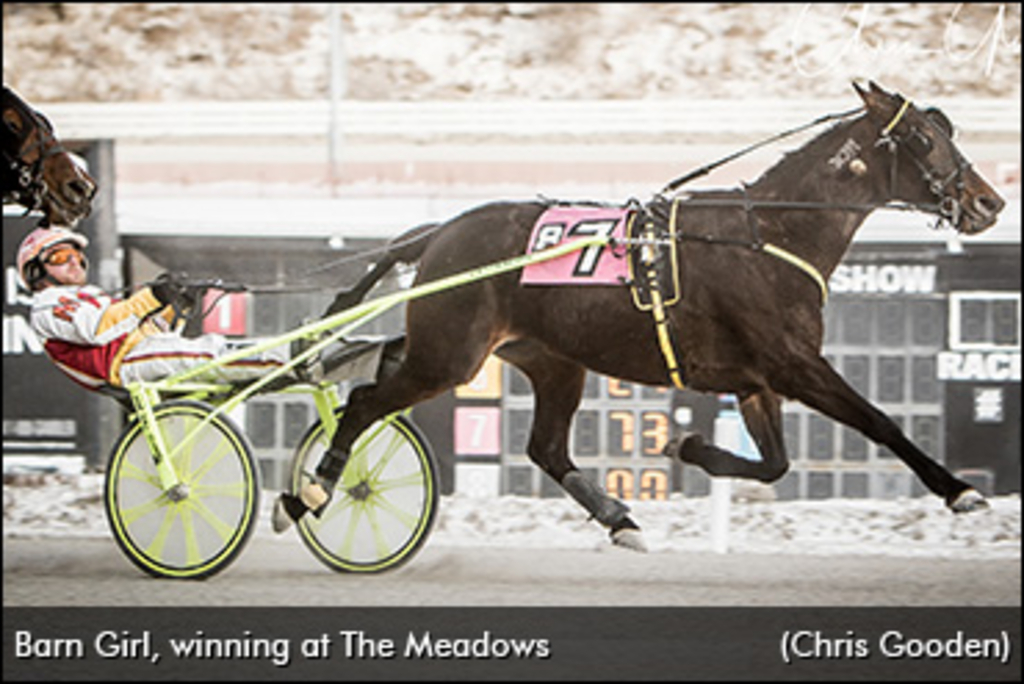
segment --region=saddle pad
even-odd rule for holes
[[[530,254],[586,236],[600,235],[619,238],[624,237],[626,220],[630,210],[622,207],[559,205],[548,209],[537,219],[526,250]],[[627,261],[622,253],[617,253],[605,246],[596,246],[569,253],[564,256],[523,267],[520,283],[530,285],[620,285],[628,278]]]

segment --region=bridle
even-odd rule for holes
[[[881,131],[874,146],[886,148],[890,156],[890,196],[895,196],[898,173],[898,151],[902,148],[918,169],[932,196],[937,200],[936,204],[914,203],[914,207],[921,211],[934,214],[939,217],[936,228],[945,222],[956,230],[963,214],[963,207],[959,198],[964,190],[964,174],[972,166],[952,142],[953,129],[950,122],[940,110],[933,108],[922,110],[924,116],[949,144],[949,149],[954,161],[954,168],[945,174],[928,165],[927,158],[933,147],[932,139],[904,117],[911,106],[910,100],[904,100],[892,119]],[[952,185],[957,192],[952,195],[946,191]],[[902,122],[905,129],[901,134],[897,130]]]
[[[26,207],[26,214],[41,207],[47,190],[43,175],[43,166],[46,159],[67,152],[53,132],[53,127],[45,116],[26,105],[5,86],[3,111],[14,110],[22,120],[22,130],[16,130],[4,116],[4,139],[16,141],[15,151],[9,150],[5,144],[3,152],[5,171],[15,181],[16,187],[4,192],[14,201]],[[37,137],[31,144],[27,144],[34,131]],[[25,161],[34,154],[36,158],[31,162]]]
[[[937,216],[936,229],[947,223],[957,231],[964,208],[957,196],[948,194],[947,190],[951,184],[958,190],[964,190],[964,173],[972,167],[952,142],[953,126],[938,108],[928,108],[922,112],[946,140],[956,163],[954,169],[945,175],[928,165],[927,158],[933,146],[932,140],[904,117],[913,104],[899,95],[902,102],[893,118],[883,127],[874,143],[875,147],[883,147],[890,153],[890,197],[895,197],[898,183],[898,151],[903,148],[921,173],[922,179],[935,199],[936,203],[908,202],[889,200],[883,203],[859,203],[759,200],[746,197],[746,187],[742,186],[744,200],[715,199],[690,201],[690,206],[740,206],[748,210],[759,209],[787,209],[871,211],[878,209],[891,209],[903,211],[919,211]],[[825,115],[805,124],[772,136],[680,177],[667,184],[655,197],[668,199],[665,195],[725,164],[767,145],[828,122],[843,120],[864,111],[863,106],[843,112]],[[897,130],[902,122],[905,131],[901,132]]]

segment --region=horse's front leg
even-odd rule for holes
[[[955,512],[967,512],[988,507],[983,496],[966,483],[956,478],[944,467],[927,456],[905,436],[899,426],[850,387],[823,358],[818,357],[809,363],[797,364],[780,380],[783,385],[778,388],[782,393],[860,432],[873,441],[887,447],[908,465],[911,469],[932,492],[942,497],[949,508]]]
[[[770,390],[765,389],[758,392],[741,397],[740,408],[746,427],[757,445],[761,457],[760,461],[752,461],[715,446],[706,444],[700,434],[689,434],[681,441],[670,443],[665,450],[666,456],[679,458],[685,463],[697,465],[713,476],[753,479],[768,483],[776,481],[788,471],[788,463],[783,438],[781,404],[779,396]]]

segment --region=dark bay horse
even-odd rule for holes
[[[746,460],[690,434],[670,445],[665,455],[700,466],[710,474],[774,482],[788,472],[781,407],[783,399],[797,400],[889,448],[956,513],[987,507],[984,497],[917,448],[891,419],[853,390],[822,356],[823,306],[828,278],[845,254],[859,226],[874,209],[894,205],[932,213],[964,235],[991,228],[1005,203],[954,145],[952,124],[938,109],[922,109],[872,83],[866,88],[855,85],[864,105],[785,157],[751,184],[735,189],[698,191],[654,200],[634,208],[653,218],[676,212],[677,233],[668,238],[625,240],[617,249],[655,248],[670,255],[677,289],[674,305],[661,307],[665,322],[635,306],[630,286],[523,286],[520,270],[409,301],[404,359],[396,371],[352,392],[343,419],[317,470],[296,494],[282,494],[277,508],[294,520],[310,509],[320,513],[327,506],[357,436],[375,420],[472,379],[491,351],[521,370],[533,382],[535,409],[528,456],[610,531],[614,542],[642,549],[638,528],[625,506],[580,473],[568,455],[569,428],[581,398],[586,369],[646,385],[667,386],[677,378],[696,391],[737,394],[745,423],[760,452],[761,461]],[[493,202],[470,210],[442,224],[421,227],[394,241],[395,246],[368,276],[373,279],[397,261],[419,260],[417,285],[524,253],[539,217],[553,205],[540,201]],[[352,304],[343,292],[332,310]],[[369,283],[361,282],[354,296],[363,296]]]
[[[3,174],[3,201],[18,204],[29,210],[40,209],[44,215],[43,224],[72,227],[90,212],[92,199],[96,191],[96,182],[72,157],[55,136],[50,122],[12,90],[5,85],[3,89],[2,110],[3,126],[2,130],[4,167]]]

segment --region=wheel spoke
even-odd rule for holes
[[[391,478],[377,482],[373,488],[375,492],[384,492],[395,489],[414,486],[419,487],[425,486],[425,474],[419,470],[399,477]]]
[[[120,516],[126,526],[130,526],[143,517],[161,508],[167,507],[170,503],[169,499],[161,492],[157,497],[147,502],[129,509],[120,508]]]
[[[319,519],[313,518],[321,528],[333,519],[341,515],[355,506],[357,502],[351,497],[345,494],[341,498],[335,501],[327,508]]]
[[[356,504],[351,507],[352,514],[348,521],[347,528],[342,537],[337,553],[343,557],[351,557],[353,546],[357,540],[359,524],[359,520],[364,512],[363,506]]]
[[[166,508],[163,519],[159,528],[146,550],[149,555],[157,558],[161,558],[172,528],[174,522],[176,518],[176,506],[172,504]]]
[[[242,500],[246,497],[248,488],[244,481],[233,483],[204,485],[204,484],[195,485],[191,488],[192,496],[198,498],[219,497],[223,497]]]
[[[371,506],[367,504],[365,508],[365,513],[374,538],[377,556],[381,559],[389,556],[392,550],[387,544],[386,538],[381,528],[380,523],[377,518],[377,511],[375,507]]]
[[[374,485],[376,481],[385,467],[390,464],[400,448],[405,442],[401,433],[396,430],[391,439],[380,456],[367,475],[367,480]]]
[[[400,509],[385,496],[376,494],[371,498],[376,509],[382,509],[390,514],[408,530],[413,530],[419,522],[420,518],[417,511],[411,512]]]
[[[228,541],[234,534],[236,530],[236,526],[224,521],[219,517],[207,506],[201,501],[191,497],[185,501],[189,504],[183,508],[187,509],[189,517],[189,530],[192,530],[192,512],[196,513],[205,522],[210,526],[219,537],[222,542]]]
[[[192,484],[200,482],[214,466],[218,464],[226,455],[235,453],[231,442],[225,435],[221,434],[219,442],[210,454],[196,470],[190,473],[187,468],[183,468],[178,475],[186,478],[187,483]],[[191,456],[192,448],[188,449],[186,465],[191,462]]]
[[[149,471],[145,471],[130,460],[124,459],[121,466],[121,478],[151,484],[156,490],[160,489],[159,478],[154,470]],[[152,465],[151,456],[147,453],[144,458],[149,459],[147,465]]]

